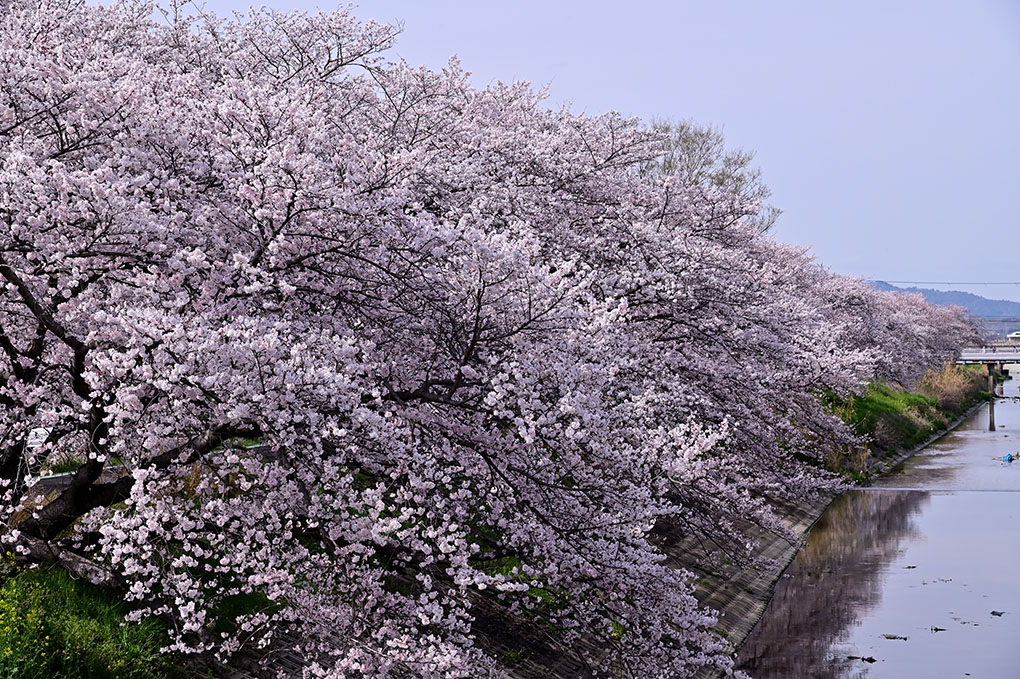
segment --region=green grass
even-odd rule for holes
[[[258,592],[239,594],[226,597],[219,601],[211,614],[214,623],[213,630],[214,634],[219,635],[224,633],[234,634],[238,629],[237,620],[241,617],[260,612],[272,614],[280,610],[283,606],[278,602],[272,601],[265,594]]]
[[[67,457],[45,466],[45,472],[52,474],[57,474],[75,472],[83,463],[83,459],[72,457]]]
[[[882,457],[893,451],[913,448],[923,443],[935,433],[946,428],[954,418],[985,397],[973,375],[953,365],[940,372],[930,372],[918,387],[920,393],[907,391],[881,383],[872,383],[864,393],[843,400],[830,393],[821,393],[820,397],[830,412],[838,416],[851,427],[856,434],[870,440],[867,448],[837,452],[826,457],[824,464],[829,470],[843,474],[847,481],[860,484],[868,478],[867,459]]]
[[[881,434],[885,443],[909,448],[922,442],[935,431],[949,423],[946,414],[938,408],[933,400],[919,394],[897,390],[887,385],[872,383],[865,395],[852,397],[841,413],[844,419],[859,434]]]
[[[525,656],[525,651],[522,649],[513,649],[506,652],[503,657],[503,663],[508,667],[512,667],[521,663]]]
[[[176,679],[184,676],[167,655],[160,654],[159,649],[168,643],[166,630],[157,619],[149,619],[137,624],[122,624],[127,608],[123,602],[91,585],[73,579],[61,568],[39,568],[16,571],[0,587],[0,679]]]

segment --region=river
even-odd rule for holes
[[[1020,452],[1020,403],[1017,379],[1005,382],[1005,396],[995,404],[995,431],[989,431],[988,405],[982,407],[957,427],[869,488],[851,491],[838,498],[810,531],[806,544],[779,582],[765,614],[738,654],[738,667],[756,679],[939,679],[943,678],[1020,679],[1020,462],[1002,462],[1003,454]]]

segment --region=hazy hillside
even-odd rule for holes
[[[888,290],[919,293],[930,303],[942,305],[956,305],[967,309],[971,314],[984,320],[990,334],[1001,335],[1020,329],[1020,302],[990,299],[970,293],[959,291],[944,291],[915,287],[903,288],[881,281],[873,281],[874,286],[881,290]]]

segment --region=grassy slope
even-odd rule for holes
[[[882,457],[889,453],[912,448],[924,442],[978,402],[989,398],[982,366],[960,366],[950,365],[938,372],[931,372],[911,391],[880,383],[872,383],[866,392],[843,401],[830,404],[834,413],[838,415],[860,435],[869,441],[866,448],[850,452],[842,459],[828,461],[831,469],[845,472],[851,479],[860,480],[869,457]]]
[[[160,654],[160,648],[168,643],[165,628],[156,620],[150,619],[138,624],[122,624],[127,606],[112,596],[86,583],[74,580],[64,570],[37,568],[9,572],[0,589],[0,677],[14,679],[168,679],[180,677],[168,656]]]

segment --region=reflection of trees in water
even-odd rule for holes
[[[958,465],[952,465],[954,449],[941,447],[927,450],[923,457],[912,458],[905,462],[902,467],[883,479],[880,485],[905,487],[930,486],[946,487],[958,476],[960,471]],[[949,462],[942,462],[941,457],[949,458]]]
[[[901,539],[916,534],[911,518],[928,502],[929,494],[925,492],[865,492],[850,492],[836,500],[811,531],[806,544],[777,586],[775,595],[763,617],[738,653],[738,667],[757,679],[785,678],[822,679],[844,679],[867,676],[867,666],[862,661],[831,657],[828,652],[833,642],[846,638],[850,625],[862,614],[878,603],[881,584],[880,573],[897,555]]]

